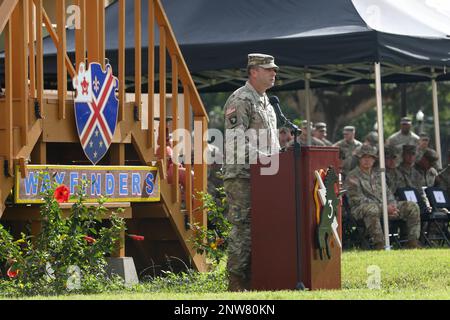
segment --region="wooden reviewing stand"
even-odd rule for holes
[[[328,147],[302,147],[298,164],[299,172],[294,177],[294,151],[290,150],[279,154],[279,172],[275,175],[261,175],[261,168],[266,166],[259,164],[251,165],[252,262],[252,290],[291,290],[298,289],[298,285],[303,284],[308,290],[327,289],[341,289],[341,249],[333,240],[331,247],[331,259],[320,259],[316,236],[317,230],[316,205],[314,200],[315,170],[327,169],[331,166],[337,170],[339,164],[338,156],[339,152],[338,148]],[[300,182],[299,186],[300,192],[300,220],[296,215],[295,182],[297,178]],[[342,240],[341,223],[341,207],[339,203],[338,210],[339,235]]]

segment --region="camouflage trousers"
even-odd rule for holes
[[[374,243],[384,242],[384,235],[380,220],[383,213],[381,204],[375,203],[365,203],[351,210],[352,216],[357,220],[363,220],[366,229],[369,235],[372,239]],[[420,228],[421,224],[420,215],[420,209],[416,203],[408,201],[403,201],[398,203],[398,217],[388,219],[402,220],[406,222],[406,229],[404,233],[406,234],[408,240],[418,240],[420,236]]]
[[[228,179],[224,181],[224,188],[228,205],[228,210],[227,217],[232,226],[228,241],[228,258],[227,269],[229,274],[232,274],[247,280],[250,279],[251,267],[251,212],[250,207],[251,203],[250,194],[250,180],[237,178],[235,179]]]

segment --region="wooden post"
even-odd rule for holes
[[[42,30],[43,16],[43,5],[42,0],[36,0],[36,26],[37,30],[36,49],[37,52],[36,57],[36,66],[37,74],[36,72],[37,92],[37,97],[40,109],[41,115],[44,118],[44,101],[43,97],[44,93],[44,76],[43,71],[44,73],[43,64],[43,34]]]
[[[164,27],[160,27],[160,47],[159,58],[160,62],[159,71],[159,82],[160,108],[160,113],[159,136],[159,141],[160,151],[159,158],[165,162],[166,146],[166,33]]]
[[[194,200],[194,210],[195,214],[194,217],[194,221],[201,224],[206,226],[205,220],[206,216],[201,208],[203,206],[203,202],[200,198],[199,192],[206,192],[207,180],[207,164],[204,158],[204,151],[207,147],[207,142],[203,140],[204,133],[205,135],[207,129],[207,125],[206,118],[202,116],[194,116]]]
[[[186,204],[186,208],[189,218],[190,223],[193,224],[192,209],[192,180],[191,173],[192,169],[191,158],[191,148],[192,150],[191,141],[191,131],[190,106],[190,90],[188,84],[183,84],[184,104],[184,126],[185,130],[187,130],[189,134],[185,141],[185,157],[186,179],[185,198]]]
[[[119,76],[119,121],[125,121],[126,94],[125,87],[125,76],[126,78],[125,69],[125,25],[126,21],[125,14],[126,7],[125,4],[125,0],[119,0],[119,39],[118,60],[119,68],[118,72]]]
[[[135,104],[138,109],[138,119],[141,120],[142,118],[142,108],[141,89],[142,81],[141,77],[142,72],[141,49],[142,45],[141,24],[141,0],[134,0],[135,18],[134,16],[135,46]]]
[[[120,238],[116,244],[116,246],[115,250],[111,255],[112,257],[119,258],[125,257],[125,231],[121,231],[120,235],[119,239]]]
[[[178,129],[178,60],[176,55],[171,55],[172,69],[172,103],[173,133]],[[173,193],[173,202],[178,204],[179,200],[179,179],[178,172],[179,174],[178,165],[174,162],[173,169],[174,167],[173,174],[173,183],[172,187]],[[176,142],[174,142],[174,149],[176,145]],[[178,155],[173,155],[176,156]]]
[[[36,20],[34,7],[33,2],[30,2],[28,7],[29,13],[28,11],[30,21],[28,25],[29,27],[28,33],[29,37],[28,45],[29,53],[29,71],[30,89],[29,93],[31,98],[36,98],[36,80],[35,57],[35,36]]]
[[[23,0],[18,2],[10,20],[11,36],[11,49],[12,57],[14,57],[14,63],[12,66],[12,79],[13,83],[12,88],[13,98],[22,101],[19,109],[14,111],[15,115],[13,118],[15,124],[20,127],[21,135],[21,145],[24,146],[28,144],[28,100],[29,96],[28,77],[28,64],[27,53],[28,31],[28,0]]]
[[[99,30],[98,37],[99,59],[100,64],[104,67],[105,67],[105,0],[98,0],[98,32]]]
[[[110,160],[112,165],[117,165],[124,166],[125,164],[125,144],[121,143],[117,143],[119,144],[112,144],[111,147],[111,156]]]
[[[100,58],[99,33],[99,9],[98,0],[87,0],[86,3],[86,28],[88,31],[86,34],[87,54],[89,63],[93,62],[97,62],[101,63]]]
[[[33,245],[36,245],[37,243],[37,236],[41,233],[42,229],[42,221],[40,220],[33,220],[31,223],[31,235],[33,236],[32,241]]]
[[[155,88],[154,90],[155,68],[154,50],[155,42],[154,37],[155,19],[155,15],[154,0],[149,0],[148,7],[148,131],[147,148],[154,148],[154,98]]]
[[[57,20],[58,45],[57,48],[57,61],[58,69],[57,67],[58,89],[59,111],[59,120],[66,119],[66,104],[65,100],[67,95],[67,71],[65,57],[66,59],[66,11],[65,0],[59,0],[56,2]]]
[[[2,141],[7,145],[7,154],[6,158],[8,161],[8,170],[10,175],[14,174],[13,173],[13,82],[12,75],[13,71],[12,64],[12,37],[11,22],[8,22],[5,27],[4,31],[5,39],[5,108],[5,118],[6,141]],[[0,197],[0,202],[4,201]]]
[[[47,162],[46,149],[46,143],[42,141],[42,136],[41,139],[38,141],[31,154],[31,163],[34,164],[46,164]]]
[[[78,72],[78,68],[81,63],[86,63],[86,0],[77,0],[76,4],[79,6],[80,12],[80,29],[76,29],[75,32],[76,59],[76,64],[75,71]]]

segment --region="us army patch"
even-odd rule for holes
[[[227,117],[233,113],[236,112],[236,107],[234,106],[230,106],[226,112],[226,115]]]

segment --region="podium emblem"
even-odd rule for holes
[[[316,171],[315,172],[316,179],[314,191],[314,197],[316,205],[316,217],[317,221],[316,238],[316,242],[321,260],[331,259],[331,247],[334,245],[333,238],[339,247],[342,248],[342,246],[338,231],[338,198],[336,192],[336,185],[338,181],[338,177],[333,167],[331,167],[325,172],[324,170]]]
[[[76,97],[74,103],[74,107],[77,130],[83,150],[89,160],[94,166],[103,158],[110,146],[116,128],[117,122],[119,101],[116,96],[116,92],[118,88],[118,79],[112,75],[112,67],[108,64],[105,71],[99,63],[91,63],[87,70],[84,63],[80,63],[78,73],[73,80],[73,86],[76,91]]]

